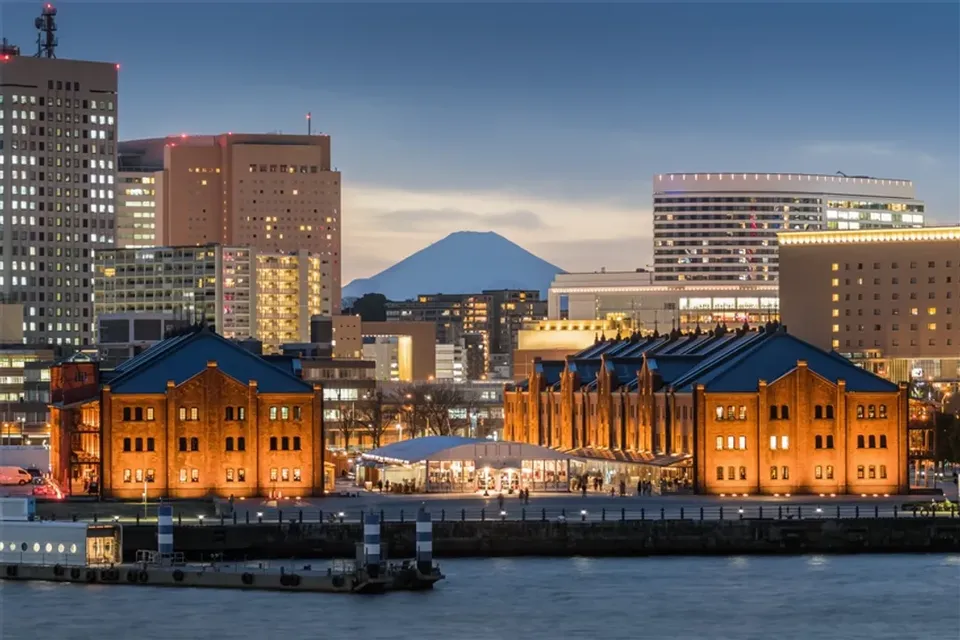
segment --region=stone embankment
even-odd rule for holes
[[[660,520],[601,522],[501,521],[435,522],[433,533],[434,557],[583,556],[615,556],[733,554],[960,552],[960,518],[889,518],[782,520],[777,519],[720,521]],[[212,554],[223,554],[225,559],[264,558],[338,558],[355,557],[355,543],[361,539],[360,524],[263,524],[175,526],[174,538],[176,548],[190,559],[208,558]],[[415,532],[413,523],[384,523],[381,538],[388,558],[407,558],[415,556]],[[125,558],[132,558],[138,549],[156,548],[156,527],[152,525],[124,526],[123,539]]]

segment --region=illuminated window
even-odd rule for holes
[[[927,310],[928,315],[936,315],[937,311],[938,310],[934,307],[929,307]]]
[[[838,271],[839,269],[839,264],[837,263],[832,263],[831,267],[831,271]]]
[[[777,436],[773,435],[771,436],[770,437],[770,450],[776,450],[778,441]]]
[[[882,418],[886,418],[887,416],[887,405],[883,404],[879,405],[879,417]]]
[[[735,449],[735,440],[734,436],[730,435],[732,436],[727,436],[727,448],[731,450]]]
[[[839,286],[839,279],[835,278],[833,278],[831,282],[832,287],[836,287]]]
[[[774,466],[770,466],[770,479],[773,480],[777,480],[778,478],[778,467]]]
[[[724,441],[723,436],[717,436],[716,439],[716,450],[722,450]]]
[[[828,465],[826,468],[826,477],[828,480],[832,480],[834,476],[834,469],[832,465]]]
[[[191,482],[194,483],[199,483],[199,470],[195,468],[191,470]]]
[[[724,478],[724,470],[722,466],[717,466],[716,469],[716,479],[722,481]]]
[[[831,313],[832,315],[832,317],[839,317],[839,309],[833,309]],[[833,325],[836,326],[838,325]]]
[[[832,303],[833,302],[838,302],[839,300],[839,294],[835,293],[831,296]]]
[[[293,481],[296,482],[300,482],[302,478],[301,472],[301,468],[294,468],[293,471]]]
[[[180,483],[186,483],[187,481],[187,471],[185,468],[181,468],[179,472],[179,479]]]
[[[832,327],[832,332],[834,333],[838,333],[840,329],[840,328],[839,324],[833,324]]]
[[[289,481],[290,478],[289,473],[289,469],[287,468],[282,468],[281,471],[281,481],[285,481],[283,482]]]
[[[819,480],[820,479],[822,479],[823,475],[823,470],[822,466],[817,465],[815,468],[815,478]]]
[[[738,437],[738,447],[741,451],[746,449],[746,436],[742,435]]]
[[[124,469],[123,472],[123,482],[126,483],[130,483],[132,480],[132,474],[130,469]]]

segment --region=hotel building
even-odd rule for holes
[[[137,248],[152,247],[158,244],[159,227],[162,227],[162,218],[158,220],[156,201],[157,177],[162,178],[162,174],[148,168],[140,168],[125,166],[125,157],[120,157],[120,169],[117,176],[116,207],[116,247],[121,248]]]
[[[960,226],[901,230],[867,230],[780,234],[781,258],[782,319],[792,332],[823,349],[833,349],[875,373],[895,381],[909,381],[914,379],[955,381],[960,379]]]
[[[17,48],[5,44],[0,52],[0,239],[0,296],[7,301],[21,303],[24,308],[24,338],[31,343],[72,346],[91,344],[93,337],[93,320],[91,275],[94,252],[114,246],[117,113],[117,64],[22,56]]]
[[[306,251],[322,260],[324,277],[321,295],[323,313],[329,315],[340,309],[341,249],[341,192],[340,173],[331,167],[331,141],[329,135],[221,134],[124,141],[120,146],[126,164],[160,168],[156,175],[157,244],[171,246],[217,243],[227,246],[248,246],[267,253],[289,253]]]
[[[59,363],[51,369],[51,468],[54,479],[67,494],[97,493],[106,498],[142,500],[144,490],[150,499],[244,496],[322,495],[326,468],[320,387],[304,381],[210,331],[200,329],[169,338],[112,371],[101,371],[98,364],[78,356]]]
[[[924,223],[924,203],[916,198],[913,182],[907,180],[874,178],[862,176],[761,173],[677,173],[654,175],[654,281],[659,282],[767,282],[776,280],[779,272],[777,233],[788,230],[867,229],[872,228],[921,227]]]
[[[840,356],[817,348],[772,324],[755,331],[714,331],[690,335],[675,331],[666,336],[604,340],[562,361],[539,361],[531,377],[504,392],[504,439],[560,449],[586,461],[588,474],[602,478],[606,486],[622,481],[633,487],[642,478],[664,489],[687,486],[704,494],[863,493],[895,493],[907,490],[907,389],[861,369]]]
[[[169,313],[178,321],[204,322],[228,339],[258,338],[267,352],[278,352],[281,344],[310,342],[310,316],[324,313],[322,281],[327,273],[323,258],[303,250],[286,253],[267,252],[245,247],[231,247],[210,244],[201,246],[157,247],[146,249],[117,249],[98,252],[96,258],[95,315],[136,312]]]

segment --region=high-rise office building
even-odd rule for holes
[[[159,234],[162,223],[162,216],[158,220],[157,201],[158,178],[162,181],[162,167],[140,166],[138,157],[129,157],[121,154],[118,158],[118,167],[116,197],[116,246],[120,248],[137,248],[157,246],[159,242]]]
[[[323,314],[329,315],[340,308],[341,239],[340,226],[341,187],[340,174],[331,167],[331,141],[329,135],[221,134],[124,141],[121,146],[125,164],[161,168],[156,177],[157,244],[167,246],[218,243],[228,246],[249,246],[261,251],[283,253],[305,250],[321,259],[324,274],[321,297]]]
[[[114,246],[118,66],[112,63],[21,56],[17,48],[5,44],[0,51],[0,230],[0,294],[5,300],[23,304],[25,342],[64,345],[88,345],[93,338],[92,267],[95,251]]]
[[[321,258],[304,250],[286,253],[260,251],[247,247],[231,247],[209,244],[204,246],[158,247],[143,249],[116,249],[99,252],[96,257],[95,304],[96,315],[145,312],[172,314],[174,320],[192,323],[203,321],[228,339],[257,338],[267,353],[278,352],[281,344],[310,342],[310,316],[321,314]]]
[[[874,178],[863,176],[759,173],[679,173],[654,175],[654,280],[660,282],[684,281],[727,282],[777,280],[779,269],[777,233],[782,231],[834,229],[841,230],[924,226],[924,203],[916,198],[913,182],[907,180]]]

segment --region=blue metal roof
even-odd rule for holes
[[[700,367],[685,376],[683,384],[676,387],[678,391],[690,391],[694,384],[703,384],[706,390],[712,392],[756,392],[758,380],[764,380],[771,383],[795,369],[799,360],[807,361],[808,369],[835,384],[840,379],[845,380],[848,392],[883,392],[898,391],[898,385],[866,371],[835,353],[824,351],[783,331],[763,333],[764,339],[754,340],[748,349],[738,351],[733,357],[717,359]]]
[[[222,372],[244,384],[256,379],[260,393],[297,393],[312,392],[312,386],[260,357],[208,330],[199,330],[165,340],[118,367],[109,381],[111,392],[117,394],[164,393],[168,379],[178,385],[204,371],[209,361],[215,361]]]

